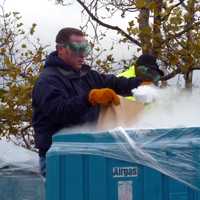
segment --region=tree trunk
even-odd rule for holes
[[[139,36],[142,46],[142,52],[145,53],[153,53],[151,52],[152,46],[151,41],[151,37],[149,33],[151,30],[151,28],[149,24],[149,18],[150,12],[149,8],[144,8],[146,7],[142,8],[141,7],[138,20],[139,26],[139,32],[140,30]],[[147,2],[150,0],[145,1]]]
[[[157,5],[155,9],[154,10],[154,16],[153,33],[153,46],[152,50],[154,55],[157,57],[159,56],[161,49],[161,43],[162,39],[161,30],[161,14],[163,3],[163,1],[161,0],[155,0],[156,5]]]
[[[193,71],[189,72],[185,77],[185,88],[187,89],[191,89],[192,87],[192,83]]]
[[[189,53],[188,53],[187,58],[185,63],[188,70],[188,71],[185,77],[185,88],[189,89],[192,88],[192,75],[193,75],[192,71],[189,70],[193,68],[193,62],[192,55]],[[194,21],[195,6],[196,0],[189,0],[186,8],[187,12],[188,12],[186,16],[187,16],[186,24],[186,28],[192,25]],[[192,31],[188,31],[186,34],[187,40],[186,47],[188,50],[193,47],[191,47],[191,42],[193,37],[192,36]]]

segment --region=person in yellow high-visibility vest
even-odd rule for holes
[[[135,72],[135,66],[133,65],[131,66],[126,70],[118,75],[118,77],[122,77],[131,78],[136,77]],[[132,96],[127,96],[129,97],[125,97],[130,100],[134,100],[136,99]]]
[[[135,71],[135,66],[133,65],[131,65],[128,69],[119,74],[118,76],[121,77],[131,78],[136,76]]]
[[[128,69],[118,75],[118,77],[122,77],[131,78],[138,76],[142,78],[144,80],[143,83],[144,84],[152,84],[152,83],[156,84],[156,83],[164,74],[162,70],[160,70],[158,65],[156,61],[156,57],[152,56],[154,55],[146,54],[142,54],[137,60],[135,64],[136,65],[131,65]],[[128,96],[127,99],[131,100],[135,100],[136,99],[132,96]]]

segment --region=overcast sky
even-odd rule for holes
[[[77,4],[73,4],[69,6],[65,7],[57,5],[55,5],[54,0],[6,0],[5,7],[7,12],[8,11],[17,11],[21,13],[22,17],[22,21],[25,25],[26,28],[30,27],[32,23],[36,23],[37,25],[36,33],[44,43],[48,43],[49,44],[54,45],[55,36],[60,29],[67,26],[79,27],[81,24],[82,19],[81,18],[80,6]],[[0,1],[3,2],[2,0]]]
[[[24,23],[25,27],[29,28],[33,22],[37,24],[36,34],[34,35],[38,36],[43,44],[49,44],[52,51],[55,46],[55,37],[57,33],[61,28],[66,27],[74,27],[78,28],[83,24],[86,19],[81,13],[82,8],[77,2],[73,0],[69,1],[74,3],[68,6],[55,5],[54,0],[6,0],[5,7],[7,11],[17,11],[21,13],[22,17],[22,22]],[[128,51],[126,45],[120,44],[112,52],[115,56],[117,60],[126,59],[130,58],[135,52],[135,47]],[[107,34],[105,39],[103,43],[103,47],[108,47],[111,45],[112,41],[118,39],[114,31],[109,34]],[[127,18],[123,20],[120,16],[116,16],[110,23],[116,23],[125,30],[127,23]],[[0,0],[2,6],[3,1],[4,0]]]

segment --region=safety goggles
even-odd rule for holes
[[[138,75],[148,80],[150,80],[154,82],[158,82],[160,80],[161,76],[158,71],[154,68],[150,67],[147,67],[143,65],[141,65],[137,67],[137,69]]]
[[[87,42],[77,43],[79,42],[68,42],[70,43],[62,44],[57,44],[59,45],[65,47],[63,48],[68,48],[76,54],[78,55],[83,54],[85,56],[87,56],[91,50],[91,47],[89,43]]]

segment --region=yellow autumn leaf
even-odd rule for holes
[[[146,6],[146,2],[143,0],[136,0],[135,3],[136,7],[139,8],[144,8]]]

